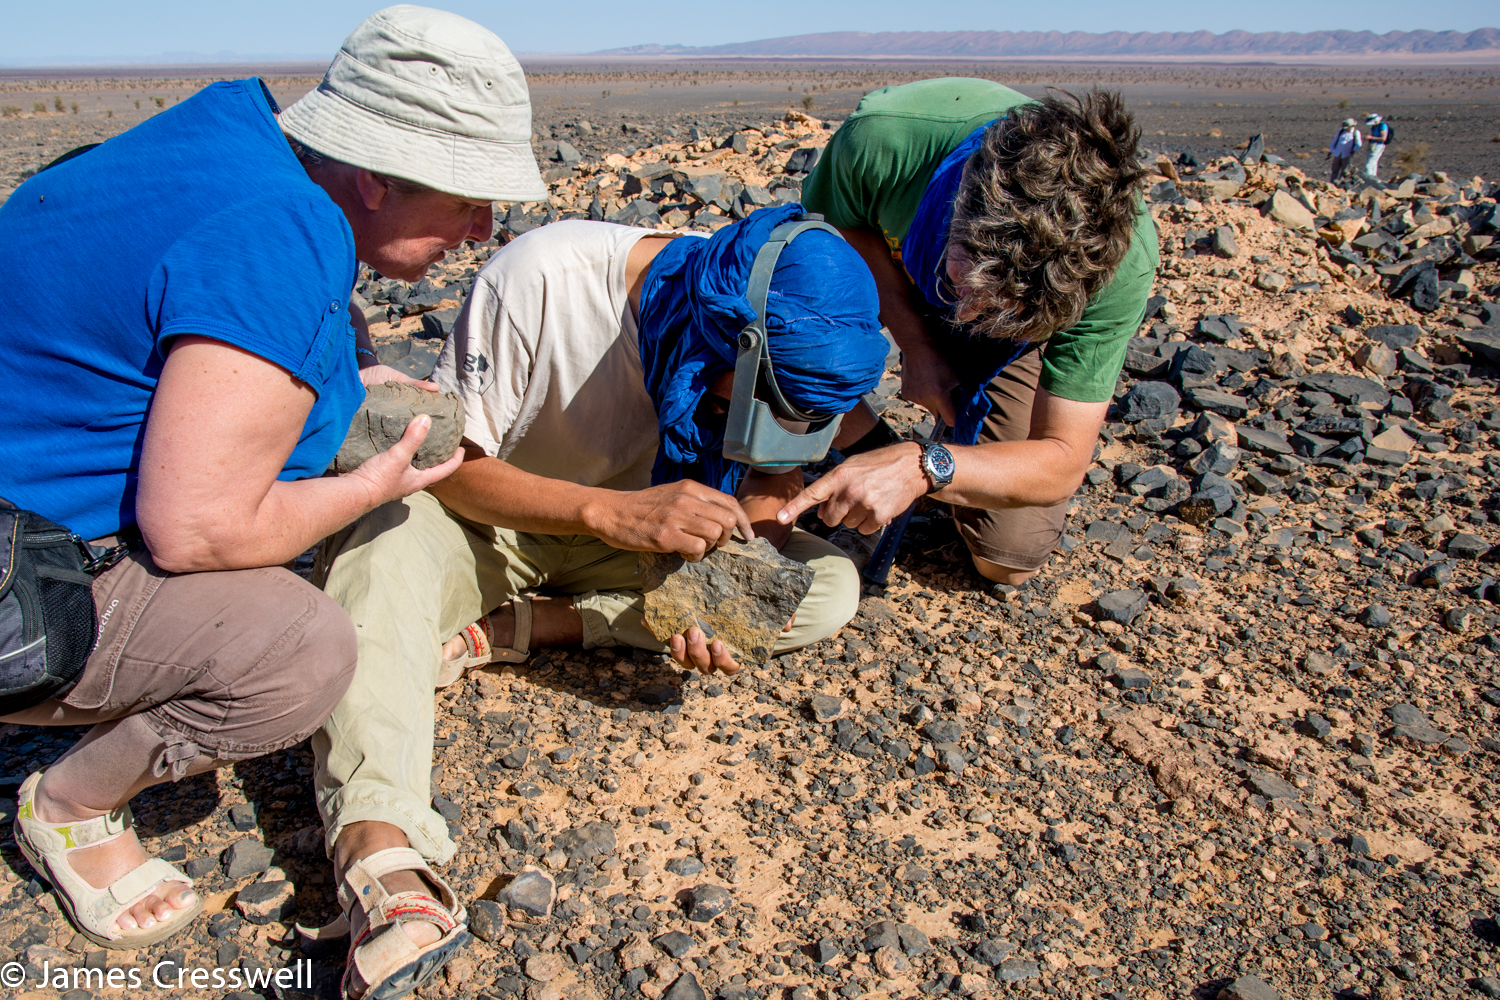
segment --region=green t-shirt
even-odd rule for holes
[[[881,232],[897,258],[929,179],[942,160],[971,132],[1030,99],[1004,86],[978,79],[942,78],[881,89],[868,94],[834,136],[803,188],[802,203],[837,227]],[[1059,397],[1096,403],[1110,399],[1122,368],[1127,344],[1141,323],[1159,260],[1155,225],[1142,205],[1130,246],[1112,281],[1096,295],[1074,327],[1054,334],[1045,342],[1041,386]]]

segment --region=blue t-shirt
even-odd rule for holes
[[[347,305],[357,268],[352,233],[341,210],[305,173],[277,125],[275,103],[258,79],[218,83],[119,136],[30,178],[0,207],[0,286],[9,301],[0,314],[0,353],[7,371],[0,381],[0,410],[7,426],[0,436],[0,496],[94,539],[135,523],[137,472],[148,410],[172,337],[190,333],[232,344],[276,364],[312,388],[318,396],[279,479],[290,480],[321,475],[338,449],[363,396]]]

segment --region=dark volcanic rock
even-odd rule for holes
[[[814,575],[812,568],[783,556],[763,537],[746,542],[730,541],[697,562],[690,562],[675,554],[639,553],[639,570],[645,595],[645,622],[661,642],[698,626],[707,639],[721,639],[737,659],[762,663],[771,656],[776,640],[811,586]]]
[[[706,995],[693,972],[684,972],[676,979],[663,995],[663,1000],[706,1000]]]
[[[1220,990],[1216,1000],[1280,1000],[1278,992],[1256,976],[1241,976]]]
[[[508,908],[518,910],[531,917],[544,918],[549,917],[556,898],[556,884],[549,874],[536,869],[520,872],[500,893],[499,901]]]
[[[615,831],[610,825],[601,821],[591,821],[559,834],[554,840],[554,846],[576,861],[590,860],[598,856],[614,853],[617,844]]]
[[[246,839],[236,843],[224,852],[223,859],[225,876],[230,879],[238,879],[266,871],[270,866],[274,857],[274,850],[257,841]]]
[[[1164,382],[1154,381],[1143,381],[1135,385],[1121,401],[1121,419],[1128,424],[1150,419],[1169,417],[1177,413],[1180,408],[1180,396],[1172,386]]]
[[[410,421],[420,414],[428,415],[432,422],[428,435],[411,462],[417,469],[428,469],[451,459],[460,444],[463,428],[461,405],[456,393],[433,392],[400,383],[388,382],[367,388],[365,398],[355,415],[348,433],[333,462],[334,471],[341,473],[349,472],[376,454],[387,450],[402,438]]]
[[[688,919],[694,922],[703,923],[710,922],[728,910],[734,903],[733,897],[729,891],[719,886],[708,884],[703,884],[690,889]]]
[[[481,899],[468,904],[469,930],[474,936],[482,941],[493,943],[503,936],[505,927],[504,913],[501,907],[493,900]]]
[[[1103,618],[1122,624],[1128,624],[1136,617],[1145,610],[1149,602],[1146,594],[1138,590],[1122,590],[1109,593],[1100,598],[1098,603]]]

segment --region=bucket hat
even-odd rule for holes
[[[1365,119],[1365,124],[1370,125],[1379,123],[1382,119],[1382,116],[1377,113],[1368,113]]]
[[[1357,124],[1353,118],[1347,118],[1342,122],[1342,126],[1346,128],[1353,127]]]
[[[280,117],[281,128],[294,140],[325,156],[467,198],[503,201],[539,201],[548,197],[530,145],[531,113],[528,89],[522,69],[501,38],[477,23],[448,12],[412,5],[397,5],[373,13],[346,38],[319,86],[286,109]]]

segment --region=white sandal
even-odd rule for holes
[[[14,835],[16,843],[34,870],[52,884],[58,901],[84,937],[110,950],[132,950],[161,941],[184,929],[205,907],[200,895],[187,909],[174,909],[172,915],[149,928],[132,930],[111,929],[120,915],[146,897],[156,894],[161,883],[179,882],[191,887],[194,882],[176,867],[158,858],[150,858],[102,890],[94,887],[75,871],[67,857],[72,851],[101,845],[129,833],[134,821],[128,806],[92,819],[68,823],[47,823],[35,815],[34,794],[42,774],[39,770],[28,777],[18,792]]]
[[[494,643],[493,627],[487,614],[458,633],[465,643],[465,652],[457,657],[443,661],[436,685],[439,689],[452,685],[470,671],[493,662],[517,664],[525,662],[530,656],[529,644],[531,639],[533,615],[531,596],[518,595],[510,601],[515,617],[514,638],[510,648],[497,648]]]
[[[347,999],[354,973],[366,985],[359,1000],[390,1000],[407,995],[436,974],[460,948],[472,939],[466,930],[467,914],[449,885],[430,868],[420,854],[409,847],[381,850],[351,864],[336,895],[344,914],[328,926],[314,930],[297,925],[298,934],[310,941],[324,941],[350,933],[350,916],[356,903],[367,917],[364,929],[351,939],[340,993]],[[437,897],[425,891],[388,892],[378,879],[398,871],[417,871],[437,888]],[[400,926],[407,920],[432,923],[442,931],[442,938],[426,946],[417,946]]]

